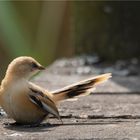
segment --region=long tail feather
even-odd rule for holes
[[[77,83],[71,85],[63,88],[59,90],[54,91],[52,92],[53,96],[53,100],[57,102],[63,100],[73,98],[79,96],[84,96],[90,94],[93,89],[94,89],[96,85],[101,83],[109,79],[110,77],[111,79],[111,73],[106,73],[108,74],[103,74],[98,76],[87,79],[83,81],[81,81]]]

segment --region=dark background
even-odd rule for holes
[[[0,74],[1,79],[5,71],[9,62],[14,58],[18,56],[25,55],[29,55],[37,59],[41,63],[46,66],[50,64],[55,60],[59,58],[66,57],[73,57],[77,55],[92,55],[90,56],[98,55],[102,61],[113,63],[119,60],[126,60],[128,61],[133,58],[139,60],[140,56],[140,2],[138,1],[55,1],[1,1],[0,4],[0,67],[1,65]]]

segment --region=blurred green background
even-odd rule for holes
[[[108,61],[113,62],[119,59],[140,58],[140,48],[140,15],[139,17],[140,9],[140,2],[138,1],[94,1],[8,1],[0,1],[0,67],[1,65],[0,74],[1,79],[3,74],[6,69],[8,63],[14,58],[18,56],[25,55],[29,55],[35,58],[44,65],[48,65],[58,58],[63,57],[70,57],[75,55],[86,54],[92,55],[97,54],[104,60]]]

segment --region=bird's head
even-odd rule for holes
[[[23,78],[29,79],[32,76],[39,71],[45,69],[45,68],[34,59],[31,57],[25,56],[21,56],[23,57],[18,57],[16,58],[9,64],[6,74],[7,75],[11,77],[18,78],[18,79]]]

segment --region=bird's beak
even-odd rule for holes
[[[46,70],[44,69],[46,68],[41,65],[39,65],[38,68],[40,70]]]

